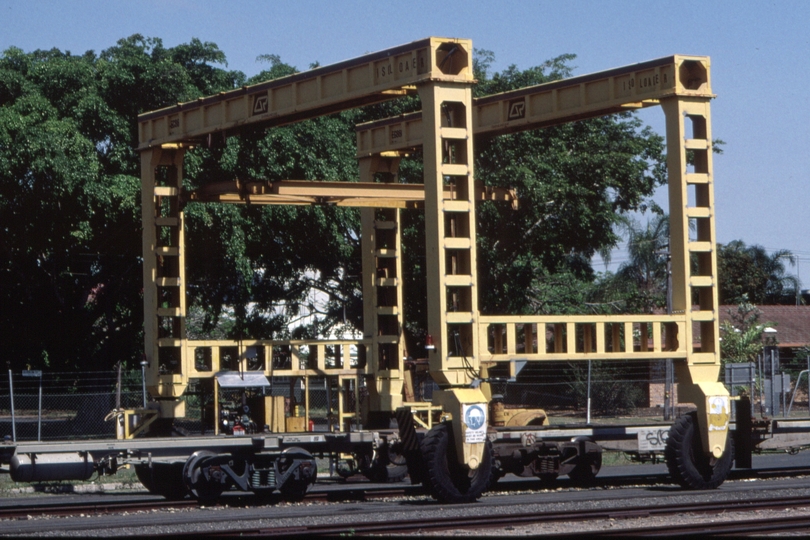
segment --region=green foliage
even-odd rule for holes
[[[12,366],[102,369],[124,360],[132,365],[140,359],[142,347],[142,291],[139,157],[137,151],[137,114],[180,102],[297,72],[275,55],[260,56],[270,67],[249,80],[242,72],[226,70],[226,55],[214,44],[196,39],[169,49],[158,39],[136,34],[99,53],[75,55],[55,49],[28,53],[12,47],[0,55],[0,219],[2,323],[5,352]],[[479,210],[479,249],[481,309],[492,313],[569,312],[602,310],[589,257],[619,240],[613,229],[629,210],[655,209],[649,198],[664,181],[663,140],[628,114],[492,139],[477,144],[477,178],[492,186],[516,187],[522,204],[517,212],[500,203],[484,203]],[[268,207],[189,204],[185,207],[188,279],[193,332],[240,337],[275,337],[289,334],[288,326],[307,311],[321,310],[322,323],[297,330],[296,336],[315,336],[341,326],[362,327],[358,211],[333,207]],[[420,109],[417,95],[288,126],[243,132],[239,138],[212,138],[211,144],[188,152],[184,174],[186,189],[231,179],[356,180],[355,124]],[[417,337],[425,329],[424,220],[420,211],[404,211],[403,225],[408,332]],[[524,71],[511,66],[501,73],[488,74],[494,54],[478,50],[475,63],[478,96],[570,76],[572,55],[564,55]],[[417,152],[401,164],[400,182],[422,182],[421,154]],[[313,289],[325,293],[326,305],[318,308],[310,300]]]
[[[593,412],[602,416],[611,416],[632,411],[643,401],[644,394],[638,383],[628,380],[630,376],[630,369],[615,362],[592,361],[591,404]],[[568,364],[566,371],[570,381],[568,385],[581,408],[587,403],[588,389],[588,364],[584,362],[573,362]]]
[[[589,260],[595,253],[617,243],[619,238],[613,230],[624,221],[623,215],[632,210],[658,209],[650,199],[656,187],[666,182],[662,139],[629,113],[489,139],[477,144],[476,177],[489,185],[516,188],[520,204],[517,212],[504,204],[486,203],[480,207],[478,248],[483,310],[489,312],[533,313],[538,307],[530,299],[546,281],[549,274],[567,274],[589,284],[595,277]],[[488,78],[483,70],[475,94],[483,95],[541,83],[570,76],[572,55],[564,55],[522,72],[513,66]],[[480,69],[488,66],[484,57]],[[516,291],[530,291],[525,296]]]
[[[726,362],[754,362],[763,349],[765,343],[763,339],[764,332],[767,327],[773,327],[777,324],[771,322],[759,323],[761,312],[744,297],[742,301],[733,312],[729,310],[731,317],[731,322],[723,321],[720,326],[721,340],[721,361]]]
[[[621,265],[617,272],[616,281],[623,284],[627,292],[625,298],[627,310],[651,313],[657,308],[666,308],[667,283],[668,279],[667,254],[669,243],[669,217],[664,214],[658,214],[643,227],[629,219],[625,225],[628,236],[628,248],[629,260]]]
[[[214,68],[209,62],[224,63],[224,55],[214,44],[195,41],[170,50],[163,47],[160,40],[134,35],[97,55],[91,51],[79,56],[57,50],[26,52],[12,47],[0,55],[0,244],[4,253],[0,262],[0,287],[3,308],[0,318],[6,360],[14,370],[29,363],[35,368],[92,370],[111,367],[118,361],[138,362],[142,349],[142,288],[139,160],[137,154],[137,114],[209,93],[230,88],[244,80],[243,74]]]
[[[718,245],[718,266],[719,296],[721,304],[736,304],[749,301],[759,305],[782,304],[794,304],[801,284],[797,277],[787,273],[785,264],[796,265],[796,257],[788,250],[778,250],[769,255],[763,246],[756,245],[747,246],[742,240],[735,240],[724,245]]]

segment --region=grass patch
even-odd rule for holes
[[[613,466],[636,465],[641,465],[641,462],[631,460],[629,456],[623,452],[606,451],[602,453],[602,466]]]
[[[132,468],[118,470],[117,474],[99,477],[95,475],[89,480],[83,481],[77,480],[42,482],[16,482],[12,480],[10,474],[0,474],[0,497],[15,497],[45,493],[57,493],[70,491],[70,486],[79,486],[111,484],[122,484],[124,489],[144,489]]]

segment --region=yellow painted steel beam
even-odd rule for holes
[[[419,86],[425,122],[433,128],[425,131],[425,142],[423,146],[425,190],[425,234],[428,316],[428,334],[432,337],[435,349],[427,351],[431,376],[443,388],[469,385],[478,373],[478,327],[473,321],[478,315],[477,267],[476,256],[476,232],[473,144],[470,128],[472,123],[472,98],[470,85],[433,82]],[[446,182],[455,186],[457,197],[450,201],[444,196]],[[463,239],[469,240],[467,249],[459,250],[458,244]]]
[[[461,39],[432,37],[286,77],[230,91],[139,115],[139,150],[167,143],[204,141],[215,133],[233,134],[246,126],[269,127],[282,125],[399,97],[413,90],[416,84],[432,80],[455,81],[472,81],[472,41]]]
[[[208,351],[210,366],[202,367],[195,362],[190,364],[184,376],[188,378],[210,378],[226,367],[221,365],[220,361],[222,349],[237,349],[241,363],[245,360],[247,348],[264,350],[264,368],[258,371],[269,377],[284,377],[361,376],[365,369],[350,366],[350,347],[358,349],[372,345],[370,339],[292,340],[273,340],[253,339],[239,341],[233,340],[183,340],[182,344],[189,358],[194,358],[198,351],[202,353]],[[340,347],[343,367],[330,367],[326,365],[327,347]],[[276,368],[271,358],[278,349],[285,349],[291,360],[289,368]],[[305,346],[309,352],[309,363],[303,362],[306,366],[302,368],[301,350]],[[317,361],[312,364],[312,357],[317,357]]]
[[[637,64],[473,99],[473,135],[496,135],[539,128],[641,108],[659,105],[661,99],[677,96],[711,98],[710,62],[707,56],[676,55]],[[403,151],[422,145],[423,129],[421,111],[396,117],[357,125],[358,157],[364,157],[382,152]]]
[[[479,349],[482,361],[491,362],[509,362],[513,360],[544,361],[661,359],[692,359],[691,344],[682,339],[689,324],[686,314],[673,315],[559,315],[485,316],[479,317]],[[524,351],[517,350],[520,329],[524,335]],[[554,341],[549,351],[546,342],[549,338]]]
[[[340,206],[380,208],[407,208],[422,207],[425,199],[425,187],[421,184],[378,183],[366,182],[331,182],[285,180],[273,182],[251,182],[243,184],[239,182],[227,182],[212,184],[185,194],[185,200],[191,202],[217,202],[234,204],[283,205],[313,205],[322,204]],[[476,182],[475,191],[475,200],[497,200],[511,202],[514,208],[518,205],[515,190],[485,186]],[[457,198],[453,186],[444,186],[444,197],[447,201]]]
[[[186,304],[183,212],[179,200],[182,184],[184,148],[173,145],[141,153],[142,186],[143,264],[144,330],[146,386],[154,398],[164,400],[161,405],[165,417],[183,416],[184,402],[173,402],[186,390],[188,362],[184,349]],[[158,185],[157,170],[166,169],[166,186]],[[173,356],[162,358],[161,351],[172,349]]]

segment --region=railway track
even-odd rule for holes
[[[195,499],[169,500],[158,498],[151,498],[147,500],[116,500],[88,503],[84,502],[68,503],[57,501],[50,503],[23,504],[9,507],[0,507],[0,519],[16,519],[34,516],[66,516],[86,514],[105,514],[172,509],[195,508],[200,505]],[[363,483],[338,484],[338,489],[310,491],[305,497],[305,501],[310,503],[323,502],[339,502],[373,500],[418,495],[422,494],[422,487],[405,484],[384,487],[364,485]],[[630,485],[652,485],[669,484],[668,476],[655,473],[597,478],[593,487],[618,487]],[[729,480],[745,480],[800,476],[810,474],[810,470],[803,468],[795,469],[772,468],[753,470],[733,470]],[[267,497],[257,497],[250,494],[235,493],[222,501],[221,505],[253,506],[267,504],[276,504],[284,500],[277,494]],[[503,480],[495,486],[494,490],[501,493],[538,489],[548,489],[549,486],[533,479],[527,480]],[[569,487],[564,479],[555,485],[562,488]]]
[[[536,513],[513,513],[475,517],[434,517],[429,519],[364,522],[350,524],[317,524],[295,526],[250,528],[211,534],[218,537],[245,536],[270,537],[296,537],[329,536],[348,534],[397,534],[468,529],[490,529],[533,525],[540,526],[557,523],[584,523],[602,520],[620,520],[691,514],[720,514],[726,512],[756,512],[810,507],[810,496],[776,498],[763,501],[745,501],[692,504],[671,504],[656,506],[638,506],[607,509]],[[721,523],[705,523],[658,527],[616,528],[612,530],[587,530],[589,536],[657,536],[723,534],[752,534],[779,530],[783,531],[806,530],[810,522],[810,514],[800,516],[772,517]],[[579,536],[584,531],[579,531],[569,536]]]
[[[769,511],[810,507],[810,494],[806,495],[731,502],[673,504],[664,503],[655,505],[637,505],[598,509],[578,509],[543,512],[509,512],[510,505],[488,507],[490,514],[443,517],[441,509],[437,508],[436,515],[392,519],[387,513],[370,511],[365,515],[375,521],[362,521],[361,517],[340,523],[312,523],[312,516],[300,520],[300,525],[272,526],[273,519],[263,521],[265,526],[251,526],[251,521],[267,514],[260,507],[251,512],[254,517],[246,519],[223,512],[185,514],[185,521],[177,522],[171,530],[150,533],[150,536],[190,537],[201,535],[197,528],[201,523],[208,527],[204,531],[206,536],[228,537],[232,536],[285,537],[423,533],[472,529],[492,534],[529,527],[532,534],[549,534],[555,536],[577,536],[586,532],[590,536],[657,536],[738,535],[782,531],[806,531],[810,521],[810,512],[803,515],[786,514],[748,519],[745,515]],[[109,523],[120,523],[125,529],[128,518],[130,527],[137,523],[136,531],[146,524],[160,521],[162,526],[169,526],[165,513],[161,519],[149,511],[152,507],[169,508],[195,507],[193,501],[168,504],[150,501],[140,505],[88,505],[59,510],[61,515],[82,514],[92,512],[112,513],[108,516],[96,514],[99,520],[40,522],[51,529],[40,529],[36,532],[108,530]],[[643,527],[627,522],[653,518],[663,519],[672,516],[680,518],[674,525]],[[724,522],[705,522],[711,515],[737,512],[733,520]],[[13,533],[15,521],[9,519],[2,528],[7,533]],[[115,517],[125,506],[131,514],[127,517]],[[561,523],[574,533],[559,533]],[[699,514],[704,522],[693,523]],[[613,527],[603,528],[607,520]],[[31,526],[37,522],[23,521]],[[145,511],[145,519],[138,510]],[[51,512],[59,509],[52,507]]]
[[[805,496],[711,504],[706,503],[669,505],[665,503],[655,506],[640,506],[628,501],[631,506],[610,509],[549,512],[513,513],[512,509],[520,507],[506,505],[494,515],[477,515],[473,517],[442,517],[411,519],[387,519],[385,513],[368,515],[372,522],[359,521],[351,525],[317,524],[319,520],[300,520],[304,524],[277,528],[251,525],[252,516],[245,521],[246,528],[238,530],[239,535],[268,536],[308,536],[344,534],[400,534],[408,532],[452,530],[471,527],[492,530],[502,527],[539,526],[563,523],[585,523],[596,520],[622,520],[694,513],[751,512],[783,508],[810,507],[810,494]],[[201,507],[196,500],[170,501],[150,496],[149,500],[118,500],[73,504],[59,501],[0,508],[0,519],[13,521],[44,517],[92,516],[107,519],[116,519],[115,515],[149,513],[180,510],[193,511]],[[367,501],[371,503],[388,498],[402,498],[421,494],[420,486],[401,485],[385,487],[352,483],[322,488],[308,494],[304,503],[347,502]],[[235,492],[225,496],[216,514],[223,515],[229,509],[252,509],[251,514],[264,513],[262,507],[269,504],[285,515],[289,513],[279,506],[281,496],[261,498]],[[670,483],[665,475],[646,474],[599,479],[596,488],[612,489],[617,486],[656,486]],[[736,472],[737,479],[788,477],[809,473],[806,469],[775,468]],[[497,486],[500,492],[496,497],[514,497],[513,493],[519,493],[538,488],[538,482],[507,479]],[[772,518],[758,524],[756,520],[745,520],[743,528],[735,531],[766,530],[776,524]],[[621,528],[621,534],[658,534],[655,528]],[[686,526],[678,534],[711,534],[706,523],[692,529]],[[791,517],[796,523],[787,520],[779,526],[791,531],[804,526],[801,517]],[[722,534],[736,534],[732,524],[710,524]],[[212,521],[213,529],[205,533],[227,536],[237,533],[221,531]],[[668,525],[659,532],[670,536],[676,529]],[[618,531],[593,531],[593,535],[610,536]],[[564,490],[569,484],[563,480],[556,485]],[[205,519],[210,520],[214,515],[206,514]],[[173,534],[184,534],[176,529]]]
[[[61,516],[92,515],[174,509],[193,509],[201,506],[197,500],[189,498],[178,500],[168,500],[149,496],[149,500],[140,500],[106,501],[89,503],[85,502],[67,503],[63,502],[43,503],[28,505],[23,504],[11,507],[0,507],[0,519],[14,519],[44,516],[55,517]],[[309,492],[303,501],[308,503],[325,502],[341,502],[380,499],[403,496],[415,493],[421,488],[406,486],[401,488],[367,489],[346,489],[331,491]],[[285,502],[279,494],[266,497],[257,497],[251,494],[234,493],[232,497],[224,497],[219,506],[258,506]]]
[[[589,531],[588,536],[593,537],[679,537],[732,536],[749,536],[767,534],[794,532],[799,532],[805,535],[810,527],[810,515],[802,515],[800,516],[786,516],[761,518],[728,522],[718,522],[668,525],[664,526],[644,528],[645,527],[622,529],[618,531]],[[569,536],[581,536],[580,532]]]

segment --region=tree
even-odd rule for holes
[[[229,89],[245,80],[239,72],[227,72],[209,64],[224,61],[224,55],[214,44],[195,41],[171,50],[163,47],[160,40],[134,35],[97,55],[91,51],[79,56],[55,49],[28,53],[12,47],[0,55],[0,247],[3,253],[0,263],[1,323],[5,357],[15,370],[28,364],[35,368],[92,370],[110,367],[120,360],[138,362],[142,353],[142,288],[139,160],[137,154],[137,114],[215,91]]]
[[[731,322],[723,321],[720,326],[721,338],[721,359],[725,362],[754,362],[764,347],[763,337],[765,329],[770,326],[776,326],[776,323],[769,322],[763,323],[759,322],[761,311],[743,297],[743,301],[739,303],[735,311],[728,310],[731,317]]]
[[[668,267],[667,262],[669,242],[669,217],[664,214],[656,216],[643,227],[630,219],[625,226],[628,234],[628,248],[629,260],[621,265],[617,272],[617,278],[630,286],[627,300],[628,308],[650,313],[655,309],[665,307],[667,300]]]
[[[756,245],[747,246],[742,240],[735,240],[724,245],[718,245],[718,268],[719,296],[721,304],[737,304],[749,301],[755,304],[794,304],[796,299],[796,293],[801,285],[797,277],[787,273],[785,263],[795,266],[796,258],[789,250],[778,250],[769,255],[763,246]]]
[[[595,276],[589,260],[596,252],[615,245],[620,237],[614,232],[629,211],[659,210],[651,200],[654,189],[666,182],[663,138],[642,125],[637,117],[628,113],[581,121],[550,128],[497,137],[477,143],[476,176],[489,185],[516,188],[521,205],[516,212],[504,205],[489,203],[482,205],[479,215],[479,265],[482,291],[481,308],[486,312],[517,313],[535,311],[525,291],[539,291],[549,274],[569,273],[582,282],[591,283]],[[513,66],[489,78],[485,71],[489,56],[479,62],[477,95],[484,95],[571,76],[573,55],[564,55],[522,72]]]
[[[224,206],[211,204],[189,204],[186,208],[189,282],[195,284],[191,292],[193,303],[205,311],[202,331],[211,330],[219,321],[225,306],[233,306],[237,320],[231,337],[250,336],[281,338],[293,336],[299,338],[325,335],[342,326],[361,328],[362,300],[360,286],[359,213],[356,209],[321,206],[305,207],[283,206]],[[344,181],[355,180],[359,174],[355,157],[354,134],[357,112],[348,111],[279,128],[246,130],[238,137],[220,143],[209,149],[197,149],[188,156],[188,188],[200,187],[224,178],[274,181],[286,179]],[[314,290],[326,297],[326,305],[313,325],[289,328],[302,312],[314,313],[318,308],[309,300]],[[248,82],[295,73],[295,68],[282,63],[276,55],[266,55],[272,67]]]
[[[297,71],[272,54],[264,56],[270,68],[249,81],[242,72],[224,70],[226,56],[215,44],[197,40],[169,49],[160,40],[135,34],[96,55],[92,50],[80,56],[58,50],[26,52],[11,47],[0,56],[0,281],[3,308],[0,317],[6,354],[13,367],[101,369],[121,360],[137,363],[142,353],[141,245],[137,114]],[[516,187],[523,204],[517,212],[497,203],[485,203],[478,214],[481,309],[490,312],[558,311],[571,303],[578,306],[593,277],[590,255],[619,239],[612,229],[624,212],[652,207],[649,196],[664,180],[663,141],[629,113],[479,142],[476,160],[478,178],[489,185]],[[203,332],[217,326],[226,307],[234,313],[227,336],[280,337],[290,334],[289,324],[309,306],[308,292],[321,290],[328,298],[321,324],[298,330],[298,335],[318,335],[344,324],[361,327],[359,221],[356,210],[330,207],[294,208],[190,204],[186,205],[188,289]],[[239,138],[212,138],[212,145],[188,152],[184,172],[186,190],[224,179],[268,179],[353,180],[357,178],[354,124],[419,109],[419,98],[414,96],[279,128],[244,131]],[[424,328],[424,225],[421,211],[404,212],[407,317],[414,333]],[[480,80],[476,96],[569,76],[571,56],[562,56],[525,71],[512,67],[491,76],[486,72],[492,57],[480,53],[475,61]],[[406,182],[422,182],[421,155],[403,162],[400,178]]]

